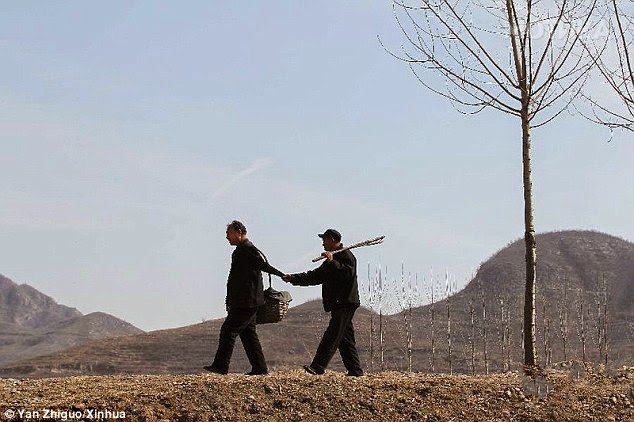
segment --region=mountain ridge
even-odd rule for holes
[[[98,339],[115,337],[120,335],[137,334],[143,331],[124,321],[103,312],[95,312],[85,315],[76,309],[57,303],[53,298],[26,284],[17,284],[4,275],[0,275],[0,364],[7,364],[20,360],[53,353]]]
[[[47,324],[51,321],[55,321],[82,315],[77,309],[58,304],[54,299],[31,286],[25,283],[19,285],[0,273],[0,322],[5,323],[13,324],[19,327],[37,328]]]

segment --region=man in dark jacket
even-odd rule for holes
[[[331,317],[328,327],[324,333],[313,360],[311,364],[303,367],[307,372],[317,375],[323,374],[330,361],[338,349],[349,376],[362,376],[363,372],[356,347],[352,320],[355,312],[360,305],[357,278],[356,259],[350,250],[333,253],[343,248],[341,241],[341,235],[337,230],[329,229],[317,236],[322,238],[325,260],[317,269],[303,273],[285,275],[281,278],[292,284],[301,286],[322,285],[322,297],[324,310],[331,313]]]
[[[226,237],[230,244],[236,247],[232,255],[232,261],[227,283],[226,305],[228,314],[221,328],[218,347],[213,363],[203,368],[211,372],[221,374],[227,374],[235,342],[235,338],[239,335],[252,369],[247,375],[263,375],[269,373],[256,330],[256,321],[257,309],[265,303],[263,290],[262,271],[280,276],[285,275],[267,263],[258,249],[248,240],[246,227],[239,221],[234,220],[227,226]]]

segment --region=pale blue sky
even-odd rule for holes
[[[51,2],[20,1],[0,3],[0,273],[19,283],[26,283],[83,312],[106,311],[147,330],[185,325],[221,316],[231,249],[224,238],[225,224],[235,217],[247,225],[250,237],[279,269],[290,272],[314,268],[309,259],[322,249],[316,234],[331,226],[343,232],[344,243],[384,234],[388,238],[382,246],[357,251],[362,279],[368,262],[387,266],[421,274],[449,271],[461,285],[492,253],[524,234],[519,126],[514,119],[487,111],[474,117],[461,116],[444,100],[423,89],[404,65],[385,53],[376,36],[397,51],[401,42],[389,1],[159,2],[155,1]],[[608,144],[609,133],[569,115],[534,133],[535,222],[539,232],[560,229],[596,229],[634,241],[634,196],[632,192],[634,144],[628,136],[617,136]],[[290,289],[297,303],[320,295],[320,288]],[[274,288],[284,286],[274,277]]]

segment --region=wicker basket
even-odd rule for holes
[[[285,291],[276,291],[270,287],[264,291],[265,300],[265,304],[258,309],[256,323],[259,324],[275,323],[279,322],[286,317],[289,307],[289,303],[292,299],[290,293]]]

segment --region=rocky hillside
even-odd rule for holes
[[[100,312],[83,315],[76,309],[59,304],[52,298],[25,284],[18,285],[9,279],[0,275],[0,363],[5,364],[24,359],[53,353],[99,339],[125,335],[139,334],[143,331],[113,316]]]
[[[634,244],[619,238],[593,231],[565,231],[538,235],[537,278],[537,326],[538,350],[543,365],[576,357],[596,362],[611,362],[615,365],[628,364],[634,360]],[[518,240],[500,251],[482,264],[473,280],[459,293],[435,305],[436,309],[444,312],[448,305],[451,311],[456,335],[456,350],[469,349],[472,330],[470,309],[473,304],[476,336],[476,361],[483,366],[484,350],[482,336],[484,328],[492,346],[487,350],[489,362],[493,368],[504,368],[504,361],[520,362],[522,354],[521,346],[525,272],[523,240]],[[417,309],[416,313],[425,323],[429,323],[430,306]]]
[[[54,299],[38,291],[32,287],[26,284],[18,285],[4,276],[0,274],[0,324],[12,326],[17,329],[23,328],[28,329],[37,328],[59,321],[81,316],[81,314],[77,309],[64,306],[56,303]]]
[[[524,251],[522,241],[517,241],[497,253],[484,263],[465,289],[444,300],[381,319],[375,314],[362,307],[355,316],[356,337],[362,360],[367,370],[406,370],[410,363],[414,371],[475,373],[498,372],[521,368],[522,357],[522,305],[524,290]],[[632,363],[634,354],[634,244],[605,234],[583,231],[570,231],[538,235],[538,351],[541,365],[548,367],[572,359],[584,359],[613,368]],[[37,377],[54,375],[196,373],[213,358],[222,319],[186,327],[91,343],[56,354],[23,361],[0,368],[0,375]],[[319,302],[310,302],[291,308],[286,320],[278,324],[263,325],[258,328],[266,358],[271,369],[293,368],[310,361],[328,320]],[[250,369],[238,340],[231,371],[246,371]],[[335,356],[331,369],[342,370],[339,357]],[[411,353],[407,354],[408,325],[411,332]]]

